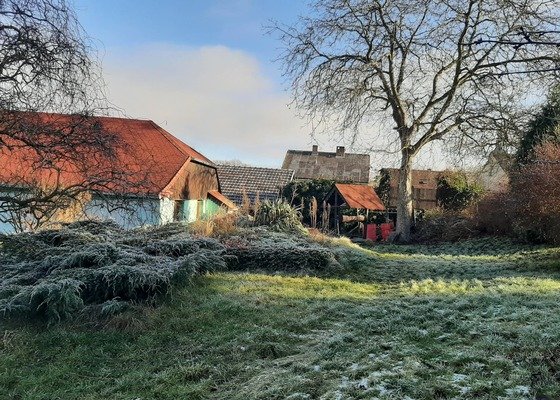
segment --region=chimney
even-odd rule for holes
[[[345,153],[345,147],[343,146],[337,146],[336,149],[336,156],[339,157],[343,157]]]
[[[318,145],[313,145],[312,148],[312,155],[317,155],[318,153]]]

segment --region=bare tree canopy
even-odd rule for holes
[[[72,10],[65,0],[0,0],[0,108],[6,110],[50,111],[70,113],[82,112],[100,104],[95,102],[103,99],[96,62],[92,56],[88,41]]]
[[[119,150],[119,144],[113,134],[103,131],[97,122],[89,116],[106,112],[106,108],[99,66],[89,42],[68,2],[64,0],[0,0],[0,178],[0,222],[8,220],[22,230],[24,220],[31,228],[50,217],[58,210],[69,206],[89,192],[116,188],[116,180],[123,180],[122,172],[112,170],[112,160]],[[73,114],[69,117],[56,118],[61,114]]]
[[[287,77],[291,80],[295,103],[311,117],[336,122],[342,130],[356,130],[373,123],[374,118],[385,117],[391,120],[394,127],[393,135],[399,146],[401,161],[397,218],[397,231],[403,241],[409,240],[412,217],[412,195],[411,174],[413,160],[428,143],[453,136],[462,140],[499,139],[496,134],[511,129],[510,117],[527,104],[526,94],[555,77],[560,60],[558,47],[525,41],[521,46],[510,45],[522,32],[554,32],[559,22],[559,2],[555,0],[324,0],[315,2],[312,16],[301,19],[296,26],[288,27],[277,24],[274,28],[286,49],[282,56]]]

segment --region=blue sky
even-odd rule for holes
[[[280,167],[287,149],[305,149],[316,143],[322,151],[333,151],[336,145],[346,145],[349,151],[366,152],[368,147],[360,143],[350,146],[350,141],[337,134],[312,136],[310,127],[290,104],[291,99],[277,61],[280,44],[276,38],[267,34],[265,28],[274,20],[290,25],[295,23],[299,16],[310,12],[308,1],[280,0],[73,0],[80,22],[99,50],[109,100],[131,118],[151,119],[213,160],[237,160],[257,166]],[[397,160],[376,154],[373,158],[372,168],[376,169],[393,164]],[[383,127],[370,126],[365,136],[378,137],[382,135]]]
[[[224,160],[236,159],[251,164],[267,166],[280,166],[287,148],[305,148],[316,142],[331,147],[341,143],[325,137],[314,141],[310,136],[310,128],[288,108],[290,98],[282,79],[279,64],[273,60],[279,55],[279,41],[264,32],[272,19],[287,23],[294,23],[299,15],[307,12],[306,2],[286,0],[238,0],[188,1],[166,0],[159,1],[137,0],[75,0],[75,8],[80,22],[99,50],[110,100],[131,117],[151,119],[213,159]]]
[[[99,40],[104,47],[138,46],[146,43],[161,42],[195,47],[202,46],[221,45],[250,52],[258,58],[272,73],[277,72],[277,68],[268,68],[277,54],[278,41],[266,34],[263,28],[270,24],[270,20],[276,20],[286,23],[293,23],[299,14],[305,14],[308,8],[305,1],[291,0],[189,0],[185,1],[175,0],[76,0],[76,10],[83,26],[92,37]]]

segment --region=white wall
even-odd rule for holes
[[[166,224],[174,221],[175,201],[165,197],[162,197],[159,201],[159,206],[160,224]]]
[[[117,198],[113,199],[93,199],[86,207],[86,214],[88,218],[107,220],[112,220],[121,226],[127,229],[144,225],[158,225],[161,221],[159,199],[151,198]]]

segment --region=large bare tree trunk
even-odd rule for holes
[[[411,236],[410,233],[413,220],[413,200],[412,177],[412,165],[413,157],[408,149],[403,149],[399,176],[398,189],[397,214],[396,236],[395,237],[396,241],[405,243],[410,241]]]

